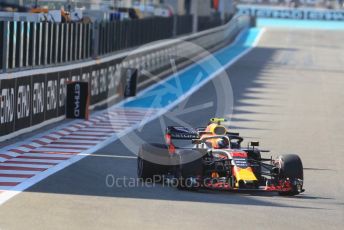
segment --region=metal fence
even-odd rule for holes
[[[158,40],[170,38],[176,35],[181,35],[191,33],[192,29],[192,15],[186,15],[167,18],[161,18],[155,17],[143,19],[135,20],[107,22],[101,22],[89,24],[79,23],[57,23],[43,22],[37,23],[33,22],[5,21],[0,21],[0,72],[10,72],[35,68],[39,68],[71,63],[99,57],[113,52],[134,47]]]
[[[91,57],[92,49],[92,36],[93,31],[92,24],[74,23],[56,23],[42,22],[38,23],[30,22],[21,22],[13,21],[11,22],[0,22],[0,29],[2,36],[0,36],[0,52],[2,56],[0,64],[1,70],[3,72],[18,70],[24,70],[29,68],[55,65],[69,62],[83,60]]]
[[[154,41],[164,39],[171,38],[173,35],[173,17],[169,18],[155,18],[137,19],[129,21],[125,21],[103,22],[99,24],[98,33],[99,42],[98,43],[98,55],[102,55],[116,51],[138,46]]]

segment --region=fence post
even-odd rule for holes
[[[3,65],[2,67],[3,63],[3,43],[5,35],[3,32],[4,32],[4,22],[2,21],[0,21],[0,74],[3,70]]]
[[[23,53],[24,45],[23,47],[24,42],[23,44],[24,34],[24,22],[22,21],[20,22],[19,23],[19,40],[18,49],[19,47],[18,54],[18,66],[16,67],[21,68],[23,67]]]
[[[53,62],[53,56],[55,53],[54,51],[56,46],[57,45],[53,46],[54,41],[56,41],[55,26],[53,23],[49,23],[48,26],[48,33],[50,40],[49,38],[48,45],[49,45],[48,50],[48,64],[50,64],[50,66]]]
[[[69,36],[70,32],[69,29],[70,23],[65,23],[65,37],[64,41],[65,39],[64,53],[65,55],[64,62],[68,62],[69,60],[68,49],[69,51]]]
[[[80,36],[79,32],[79,28],[80,24],[79,23],[75,23],[74,26],[74,34],[73,32],[74,40],[74,48],[73,61],[74,61],[78,60],[79,46],[79,36]]]
[[[178,20],[180,16],[174,15],[173,18],[173,32],[172,36],[175,37],[177,36],[178,22]]]
[[[100,23],[98,22],[96,22],[92,24],[92,30],[93,28],[92,34],[92,38],[91,42],[92,44],[92,48],[93,48],[91,52],[92,52],[92,58],[94,58],[94,59],[98,57],[99,51],[99,25]]]
[[[63,62],[64,54],[64,48],[65,42],[64,38],[65,30],[64,32],[65,25],[66,24],[62,23],[59,25],[60,29],[59,31],[60,31],[59,35],[60,39],[59,48],[59,53],[58,62],[61,63]]]
[[[1,33],[0,37],[1,35],[0,40],[0,72],[2,72],[3,68],[3,46],[4,42],[3,42],[5,38],[4,29],[4,22],[2,21],[0,21],[0,35]]]
[[[93,45],[94,45],[93,42],[94,31],[93,24],[89,24],[88,27],[88,40],[87,47],[88,45],[87,52],[87,56],[88,58],[92,58],[93,53],[92,53],[94,48]]]
[[[98,23],[98,28],[97,32],[98,36],[98,45],[97,43],[98,49],[97,56],[99,56],[103,54],[104,46],[104,34],[103,36],[104,31],[103,31],[104,29],[103,22],[99,22],[101,23]]]
[[[92,41],[91,34],[91,26],[92,26],[91,24],[87,24],[86,27],[86,40],[87,38],[86,43],[85,54],[85,58],[89,58],[91,55],[90,51],[91,47],[91,39]]]
[[[42,24],[41,22],[37,24],[39,25],[38,35],[38,42],[36,42],[38,53],[37,51],[38,55],[36,59],[36,63],[39,67],[41,65],[42,53],[42,27],[43,29]]]
[[[106,23],[107,22],[103,21],[100,28],[101,28],[99,35],[100,35],[101,48],[99,54],[100,55],[102,55],[106,53],[107,38],[106,33]]]
[[[85,24],[81,23],[79,25],[79,38],[78,36],[79,40],[78,42],[79,44],[78,56],[78,60],[80,60],[84,58],[82,54],[84,40],[82,39],[85,37],[84,32],[84,25]]]
[[[10,45],[11,50],[9,50],[11,59],[10,62],[11,63],[10,68],[13,69],[15,68],[16,64],[16,55],[17,49],[16,51],[17,41],[17,23],[19,23],[15,21],[13,22],[12,23],[12,41],[12,45]]]
[[[65,27],[66,27],[64,23],[62,23],[58,26],[60,26],[60,42],[61,40],[60,44],[59,59],[59,63],[62,63],[63,61],[63,52],[66,41],[65,39],[66,35]]]
[[[115,51],[116,51],[120,49],[121,40],[121,36],[120,31],[121,31],[120,22],[116,21],[115,22],[115,37],[114,35],[115,39]]]
[[[73,53],[72,57],[73,61],[77,60],[78,52],[78,35],[79,23],[74,23],[74,27],[73,34],[74,38],[73,39]]]
[[[70,28],[69,33],[70,31],[69,37],[70,35],[69,44],[69,61],[73,61],[73,55],[74,51],[73,53],[74,41],[74,25],[76,25],[72,22],[71,24],[70,22]]]
[[[111,40],[110,38],[111,44],[110,42],[111,46],[111,51],[112,53],[115,49],[115,31],[114,22],[111,22]]]
[[[191,10],[191,14],[193,14],[193,31],[191,32],[196,33],[198,30],[198,4],[199,4],[198,0],[192,0],[191,5],[192,3]]]
[[[105,32],[106,36],[106,53],[109,53],[110,51],[110,22],[107,21],[105,24],[106,25],[105,30],[106,28]]]
[[[25,32],[25,39],[26,37],[24,45],[25,48],[24,53],[24,64],[22,64],[26,67],[30,66],[29,65],[29,48],[31,36],[30,35],[30,22],[26,22],[25,25],[25,29],[24,34]]]
[[[9,49],[8,50],[9,44],[9,23],[7,20],[3,25],[3,42],[2,59],[2,66],[3,72],[7,72],[8,67]]]
[[[43,48],[43,65],[47,65],[48,63],[48,48],[49,50],[48,41],[48,24],[49,23],[45,22],[43,24],[43,33],[44,31],[43,37],[43,41],[42,41],[44,45]]]
[[[87,24],[83,24],[82,27],[82,32],[83,36],[79,39],[82,41],[81,56],[82,59],[86,59],[86,53],[87,37],[88,37],[87,30]]]
[[[55,30],[54,34],[55,40],[54,38],[55,43],[54,41],[55,46],[52,46],[55,48],[55,52],[53,60],[55,65],[58,61],[59,44],[60,42],[59,43],[60,37],[59,30],[60,24],[54,23],[54,32]]]
[[[36,48],[37,30],[37,23],[33,22],[31,23],[32,25],[32,29],[31,34],[32,34],[31,38],[31,42],[30,49],[32,55],[30,59],[29,63],[33,68],[36,64],[36,54],[37,56]]]

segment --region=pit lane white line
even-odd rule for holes
[[[27,178],[20,178],[6,177],[1,177],[0,180],[0,182],[24,182],[22,181],[27,180]]]
[[[94,154],[90,154],[87,156],[98,157],[103,157],[112,158],[127,159],[135,159],[136,161],[137,157],[136,156],[132,156],[116,155],[110,155]],[[82,155],[84,154],[79,154]]]
[[[1,162],[0,167],[16,167],[21,168],[19,167],[24,167],[28,169],[30,168],[35,169],[45,169],[50,167],[53,165],[49,165],[33,164],[28,163],[26,164],[10,163],[2,163]],[[21,170],[16,171],[19,173],[20,171]]]
[[[48,163],[59,163],[65,159],[58,160],[54,160],[42,159],[32,159],[18,158],[20,159],[16,158],[18,159],[11,159],[5,162],[29,162],[27,163],[33,162]]]
[[[13,170],[0,170],[0,174],[12,174],[14,175],[19,174],[23,175],[24,174],[29,175],[33,175],[37,173],[36,171],[22,170],[23,171]]]

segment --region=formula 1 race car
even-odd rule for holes
[[[301,160],[298,155],[291,154],[279,156],[277,159],[268,158],[264,158],[260,155],[270,151],[257,149],[259,142],[250,142],[247,147],[242,147],[243,138],[237,133],[229,132],[221,123],[225,119],[217,118],[212,118],[207,127],[194,129],[183,127],[178,127],[172,126],[168,127],[165,136],[166,144],[143,144],[139,150],[138,159],[138,177],[144,180],[161,178],[160,182],[174,184],[178,189],[192,190],[196,190],[201,188],[231,190],[237,191],[242,190],[254,190],[275,191],[282,195],[292,196],[299,194],[304,191],[303,186],[303,166]],[[192,145],[188,147],[176,147],[174,142],[178,140],[190,140]]]

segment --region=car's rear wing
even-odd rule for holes
[[[180,126],[168,126],[166,130],[166,134],[170,136],[171,139],[188,140],[199,139],[199,133],[195,130],[194,129]]]

